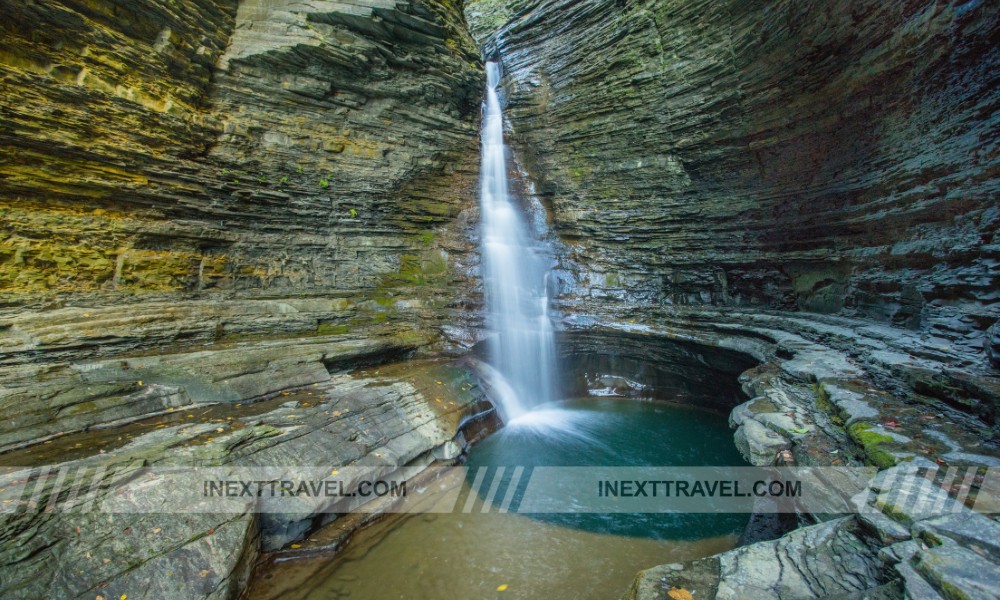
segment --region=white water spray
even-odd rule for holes
[[[497,399],[502,418],[509,423],[523,415],[533,407],[554,400],[555,358],[552,326],[549,318],[547,289],[548,261],[538,241],[532,239],[523,215],[508,193],[507,159],[503,136],[503,118],[498,92],[501,73],[498,63],[487,62],[488,79],[482,133],[481,184],[482,251],[488,325],[494,334],[490,340],[490,360],[507,384]]]

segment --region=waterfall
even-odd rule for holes
[[[507,158],[503,135],[503,118],[498,90],[501,74],[499,63],[488,61],[486,97],[481,138],[481,204],[482,250],[487,316],[492,335],[489,342],[490,361],[506,383],[496,386],[498,407],[504,420],[509,423],[536,406],[555,399],[555,357],[552,325],[548,313],[547,283],[549,260],[540,241],[532,238],[524,215],[509,193],[507,177]]]

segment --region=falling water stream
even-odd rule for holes
[[[493,334],[489,342],[490,360],[506,384],[495,386],[498,406],[505,421],[510,423],[524,417],[531,408],[555,400],[555,358],[552,327],[548,312],[548,258],[540,241],[532,238],[523,214],[509,190],[507,172],[508,161],[499,91],[501,72],[499,63],[487,62],[487,87],[482,130],[481,183],[482,250],[488,324]]]

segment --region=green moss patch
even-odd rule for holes
[[[863,422],[857,422],[848,427],[848,435],[862,450],[867,463],[876,466],[881,469],[892,467],[897,463],[897,458],[885,447],[895,442],[892,437],[873,431],[871,423]]]

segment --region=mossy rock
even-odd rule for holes
[[[896,457],[885,447],[896,442],[892,437],[872,431],[872,425],[867,422],[858,422],[850,425],[847,429],[850,438],[862,449],[867,463],[876,466],[882,470],[893,466],[897,463]]]
[[[337,325],[326,323],[320,323],[317,328],[317,335],[345,335],[351,332],[351,327],[345,324],[341,325]]]

